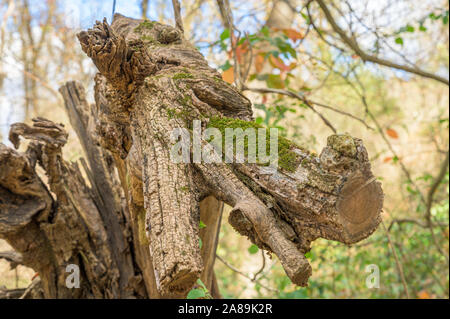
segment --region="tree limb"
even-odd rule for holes
[[[374,63],[396,69],[405,71],[409,73],[415,74],[425,78],[429,78],[445,84],[449,86],[449,80],[437,75],[423,70],[416,67],[410,67],[406,65],[397,64],[397,63],[371,55],[365,52],[354,39],[350,38],[343,29],[339,26],[334,18],[331,13],[329,9],[323,0],[315,0],[318,4],[324,13],[327,20],[330,24],[333,30],[337,33],[344,43],[354,51],[362,60]]]

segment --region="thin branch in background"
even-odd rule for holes
[[[267,286],[263,284],[257,279],[255,275],[252,277],[241,271],[232,265],[230,264],[218,255],[216,253],[216,258],[219,260],[228,268],[242,276],[248,279],[252,282],[255,282],[259,284],[259,285],[267,290],[277,293],[279,293],[279,291],[278,290]],[[265,257],[264,259],[264,264],[265,262]]]
[[[318,4],[322,10],[328,22],[331,26],[333,30],[337,33],[344,43],[354,51],[362,60],[385,66],[421,76],[425,78],[429,78],[438,81],[447,85],[449,85],[449,80],[432,73],[427,72],[421,69],[416,66],[412,67],[405,65],[401,65],[394,62],[379,58],[371,55],[365,52],[354,39],[350,38],[346,33],[337,23],[333,17],[327,6],[323,0],[315,0]]]
[[[39,278],[35,278],[31,283],[26,289],[22,295],[22,296],[19,297],[19,299],[25,299],[35,287],[39,284],[40,284],[41,280]]]
[[[148,18],[147,15],[148,8],[149,4],[149,0],[141,0],[141,6],[140,4],[141,10],[141,15],[142,19],[146,19]]]
[[[387,229],[389,232],[395,224],[413,224],[417,225],[422,228],[428,228],[429,226],[427,222],[424,222],[420,220],[409,218],[393,218]],[[433,228],[434,227],[437,226],[441,226],[445,227],[449,225],[448,224],[442,223],[432,223]]]
[[[405,278],[402,265],[401,264],[399,260],[394,246],[392,242],[388,231],[385,226],[384,222],[382,221],[381,223],[383,228],[385,232],[395,260],[400,277],[404,288],[407,299],[410,299],[410,297],[407,284]]]
[[[184,35],[184,29],[181,15],[181,11],[180,2],[177,0],[172,0],[172,2],[174,13],[176,28],[179,29]]]
[[[223,17],[225,26],[227,26],[230,31],[230,41],[233,54],[234,70],[233,68],[234,74],[234,82],[237,87],[240,92],[243,86],[240,69],[240,65],[237,58],[237,44],[239,43],[240,39],[241,32],[234,26],[233,18],[229,2],[229,0],[216,0],[220,11]],[[238,33],[237,37],[234,35],[235,31]]]
[[[280,94],[292,97],[302,101],[304,104],[320,117],[326,126],[328,126],[335,134],[337,131],[335,128],[328,119],[327,119],[319,112],[314,108],[312,104],[316,104],[316,103],[313,103],[302,96],[294,92],[285,90],[268,88],[250,88],[245,86],[241,89],[244,91],[246,90],[255,92],[264,93],[273,93]],[[330,109],[337,111],[337,110],[331,107],[327,107]],[[342,111],[338,112],[342,114],[346,112]]]
[[[438,243],[434,233],[433,226],[431,210],[434,196],[438,188],[445,176],[448,170],[449,162],[449,151],[447,151],[445,159],[442,163],[438,176],[435,178],[427,195],[426,202],[426,217],[427,223],[431,233],[432,239],[438,247]],[[448,265],[449,263],[449,258],[439,246],[440,252],[446,259]]]
[[[262,258],[262,264],[260,268],[253,276],[254,279],[257,280],[255,279],[259,276],[258,275],[262,273],[265,267],[266,263],[265,254],[263,250],[260,250]]]

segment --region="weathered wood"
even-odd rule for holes
[[[40,277],[39,291],[47,298],[183,298],[199,277],[215,297],[220,297],[213,269],[220,225],[222,201],[232,206],[229,221],[234,228],[260,247],[278,256],[287,274],[296,285],[305,286],[312,270],[304,254],[309,251],[311,242],[319,237],[351,244],[368,237],[379,224],[383,198],[381,187],[371,172],[368,156],[361,140],[345,134],[330,136],[323,151],[318,156],[283,138],[278,139],[279,166],[276,172],[259,163],[176,163],[169,158],[173,142],[171,134],[175,129],[184,128],[193,135],[193,120],[200,120],[201,128],[216,127],[221,133],[227,127],[259,128],[252,120],[251,102],[233,86],[223,81],[220,75],[183,36],[180,30],[155,22],[131,19],[116,14],[111,26],[98,22],[92,30],[80,32],[79,37],[83,50],[90,56],[100,72],[95,78],[95,105],[88,105],[82,86],[72,81],[60,88],[70,119],[86,155],[87,161],[81,160],[86,180],[77,164],[64,161],[61,150],[68,138],[63,126],[41,118],[35,119],[32,127],[18,122],[11,127],[10,139],[17,148],[21,137],[31,141],[24,154],[0,144],[0,233],[22,257],[22,263],[36,270]],[[65,267],[74,263],[82,268],[80,289],[67,289]],[[36,173],[36,165],[41,166],[47,175],[45,181]],[[206,224],[207,228],[199,229],[200,219]],[[200,146],[208,145],[203,138]],[[204,242],[200,250],[199,237]]]
[[[91,174],[88,175],[89,179],[94,191],[93,198],[101,216],[104,227],[108,229],[107,238],[109,246],[119,270],[119,282],[122,292],[127,287],[134,276],[134,269],[132,263],[132,257],[128,241],[121,225],[125,224],[127,217],[127,211],[121,208],[119,194],[115,186],[114,173],[114,166],[111,164],[113,160],[109,154],[99,146],[95,137],[95,117],[90,113],[94,111],[88,104],[83,87],[79,84],[75,82],[68,82],[59,89],[64,100],[66,109],[72,126],[75,130],[80,139],[81,144],[87,157]]]
[[[62,126],[38,117],[32,127],[19,123],[12,125],[10,139],[18,146],[20,136],[33,140],[26,154],[22,154],[2,145],[2,171],[9,176],[1,179],[2,189],[23,199],[26,192],[32,195],[39,190],[40,194],[35,198],[28,196],[35,203],[46,202],[50,204],[39,206],[41,210],[29,210],[27,205],[19,206],[27,215],[12,211],[9,207],[13,207],[14,201],[11,197],[2,197],[4,204],[0,212],[1,235],[12,245],[14,249],[22,254],[24,264],[36,270],[41,278],[45,298],[103,298],[108,297],[125,298],[135,296],[133,289],[120,283],[120,272],[108,239],[108,231],[104,226],[101,215],[94,199],[93,191],[86,184],[77,165],[67,163],[62,159],[61,148],[66,143],[67,135]],[[71,289],[66,286],[66,267],[69,263],[77,265],[82,269],[80,281],[84,285],[79,289]],[[36,162],[44,168],[48,178],[48,184],[58,204],[54,206],[52,197],[33,169]],[[23,184],[18,191],[17,185],[21,180]]]
[[[220,298],[220,293],[214,283],[215,278],[214,267],[216,252],[219,239],[219,235],[224,204],[212,196],[209,196],[200,202],[200,219],[202,222],[206,226],[199,231],[199,235],[202,242],[201,255],[204,266],[204,270],[201,275],[200,278],[205,285],[210,291],[213,298]]]
[[[351,244],[369,236],[379,226],[383,197],[380,185],[372,175],[366,151],[361,141],[346,135],[332,135],[319,157],[284,139],[279,149],[281,163],[277,174],[268,174],[267,167],[256,164],[238,164],[174,163],[170,161],[171,133],[174,129],[185,128],[192,132],[192,120],[202,120],[202,127],[228,124],[248,127],[252,114],[250,102],[232,86],[224,82],[217,71],[209,67],[202,55],[185,39],[179,30],[159,23],[132,19],[116,14],[110,27],[106,22],[96,24],[93,30],[83,31],[79,35],[82,48],[92,59],[105,79],[110,92],[111,105],[117,105],[123,118],[129,118],[129,123],[118,121],[120,125],[130,125],[131,136],[139,159],[134,165],[141,166],[144,191],[141,195],[146,211],[147,229],[161,291],[182,291],[188,289],[199,275],[201,267],[196,237],[198,232],[198,201],[210,194],[234,207],[229,221],[240,233],[247,236],[260,247],[276,253],[293,283],[305,286],[312,270],[303,255],[310,249],[310,242],[320,237]]]

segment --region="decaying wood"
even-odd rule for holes
[[[213,269],[221,217],[222,201],[232,206],[229,221],[236,230],[261,248],[277,255],[292,283],[305,287],[312,270],[304,255],[309,251],[311,242],[319,237],[351,244],[368,237],[378,226],[383,202],[382,188],[372,175],[367,153],[361,140],[345,134],[330,136],[322,153],[316,155],[284,139],[279,168],[275,173],[264,165],[245,163],[175,163],[170,157],[173,129],[184,128],[192,133],[194,120],[200,120],[202,129],[220,124],[251,125],[253,117],[250,101],[233,86],[223,81],[220,75],[184,37],[180,29],[154,22],[132,19],[116,14],[111,25],[104,21],[78,35],[82,48],[100,70],[95,79],[95,104],[89,105],[80,84],[69,82],[60,89],[71,121],[86,155],[87,162],[81,161],[86,180],[77,164],[65,162],[60,151],[67,139],[67,134],[61,125],[39,118],[30,126],[19,123],[12,125],[10,140],[18,147],[21,137],[32,141],[24,154],[0,144],[0,233],[23,257],[23,263],[39,272],[45,297],[143,298],[183,297],[200,277],[214,296],[219,297]],[[83,288],[76,290],[65,287],[65,266],[72,263],[81,266]],[[44,168],[48,179],[45,183],[35,171],[36,164]],[[208,226],[199,230],[200,220]]]
[[[303,254],[310,249],[310,242],[321,237],[350,244],[365,238],[375,230],[380,220],[379,216],[382,206],[382,193],[380,185],[373,177],[365,148],[360,140],[346,135],[334,135],[329,138],[327,146],[318,157],[292,144],[289,151],[295,153],[295,169],[290,172],[282,170],[275,174],[266,174],[266,167],[253,164],[238,164],[232,165],[196,163],[190,164],[174,164],[169,160],[170,133],[178,127],[191,128],[192,120],[199,119],[207,126],[211,117],[225,117],[250,121],[252,117],[250,102],[233,87],[222,81],[217,71],[209,67],[202,55],[186,41],[177,29],[154,22],[130,19],[116,14],[112,24],[98,22],[92,30],[80,33],[79,38],[83,49],[92,59],[110,87],[119,92],[113,99],[126,106],[130,121],[132,141],[140,146],[136,148],[140,159],[136,164],[142,166],[143,196],[152,253],[161,291],[183,290],[192,285],[201,269],[197,240],[192,240],[198,231],[198,200],[210,194],[234,207],[230,219],[233,226],[262,248],[272,251],[279,257],[289,277],[295,284],[306,285],[311,269]],[[117,71],[112,73],[105,62],[121,66],[122,79],[118,81]],[[122,85],[129,78],[133,79],[134,85]]]

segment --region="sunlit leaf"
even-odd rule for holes
[[[399,137],[398,133],[393,129],[390,128],[386,130],[387,135],[390,137],[394,139],[398,139]]]
[[[264,55],[262,54],[257,54],[254,61],[254,64],[256,72],[261,72],[263,67],[264,61]]]
[[[400,45],[403,45],[404,43],[403,38],[399,37],[398,36],[395,40],[395,44],[396,43]]]
[[[234,83],[234,67],[232,66],[227,69],[227,70],[222,73],[222,79],[226,82],[230,83],[230,84]]]
[[[282,89],[284,88],[284,82],[281,78],[280,75],[274,74],[269,74],[266,79],[266,83],[269,88],[273,88]]]
[[[429,293],[423,290],[421,291],[417,294],[418,299],[430,299],[430,297]]]
[[[206,293],[205,293],[204,289],[198,288],[190,290],[186,298],[189,299],[197,299],[206,297]]]
[[[257,253],[259,249],[257,245],[253,244],[248,248],[248,252],[251,254],[255,254]]]
[[[296,41],[302,39],[303,39],[304,35],[298,31],[294,29],[282,29],[283,33],[290,39],[294,41]]]

